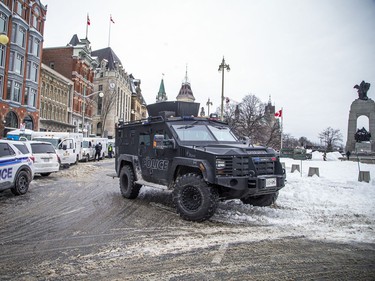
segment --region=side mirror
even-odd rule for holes
[[[164,150],[162,149],[175,149],[176,145],[176,144],[174,139],[164,139],[164,135],[155,135],[154,137],[153,144],[153,148]]]

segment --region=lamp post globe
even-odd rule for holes
[[[9,37],[8,36],[4,34],[0,34],[0,44],[4,45],[8,44],[9,40]]]

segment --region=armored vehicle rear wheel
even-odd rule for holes
[[[264,195],[257,196],[253,197],[243,198],[240,200],[245,204],[250,204],[254,206],[261,206],[261,207],[265,206],[269,206],[273,204],[276,200],[278,196],[278,192],[276,192],[276,193]]]
[[[215,212],[217,207],[218,201],[218,193],[216,189],[207,185],[200,175],[189,173],[178,178],[176,181],[173,192],[173,200],[176,206],[177,212],[185,220],[201,222],[206,220],[210,218]]]
[[[11,188],[11,192],[15,195],[21,195],[25,194],[28,190],[30,182],[30,176],[28,172],[24,171],[20,171],[17,176],[15,180],[15,184],[13,188]]]
[[[134,199],[138,196],[141,186],[142,185],[135,184],[134,179],[135,181],[135,178],[133,170],[129,165],[126,165],[121,169],[120,174],[120,188],[122,196],[129,199]]]

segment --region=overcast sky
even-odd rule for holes
[[[195,98],[207,111],[206,102],[210,97],[214,108],[220,107],[221,89],[221,75],[217,70],[224,56],[232,71],[225,73],[224,95],[239,103],[245,95],[254,94],[264,102],[268,102],[270,95],[276,110],[284,108],[284,132],[298,138],[302,136],[317,142],[319,133],[328,126],[341,130],[345,146],[350,105],[358,96],[353,86],[364,80],[372,85],[367,95],[375,101],[375,0],[369,0],[167,0],[107,1],[91,0],[41,0],[44,5],[48,3],[44,47],[65,46],[75,33],[80,38],[85,38],[87,12],[91,22],[88,33],[93,50],[108,47],[110,13],[115,23],[111,24],[110,46],[121,60],[125,70],[141,80],[142,93],[147,103],[155,103],[163,72],[166,92],[169,100],[175,100],[185,76],[186,64],[188,68],[188,75]]]

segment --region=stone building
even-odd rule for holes
[[[40,86],[41,61],[42,53],[44,26],[46,18],[47,8],[38,0],[4,0],[0,2],[0,113],[0,133],[3,138],[8,131],[19,128],[25,128],[34,130],[38,130],[39,112]]]
[[[92,122],[92,118],[94,111],[95,103],[92,101],[98,98],[97,94],[94,90],[94,85],[93,81],[94,77],[94,73],[99,64],[97,60],[91,56],[91,50],[90,41],[87,39],[78,39],[77,35],[74,34],[68,45],[64,47],[43,48],[43,63],[67,78],[72,80],[74,85],[73,90],[72,115],[72,122],[75,132],[83,132],[85,136],[91,134]]]
[[[42,68],[41,79],[42,83],[41,90],[40,106],[39,131],[74,131],[75,127],[72,122],[73,85],[74,86],[72,81],[44,64],[42,64]]]
[[[119,119],[125,121],[130,121],[131,117],[132,86],[133,80],[126,72],[120,60],[111,48],[106,48],[94,51],[91,54],[92,57],[96,57],[99,63],[99,66],[96,70],[94,78],[94,90],[104,94],[102,98],[98,97],[97,107],[93,117],[92,134],[99,135],[110,138],[115,137],[115,126]]]
[[[131,103],[131,121],[143,119],[147,117],[147,110],[146,105],[147,105],[142,95],[140,86],[141,82],[141,80],[139,79],[135,79],[132,74],[130,77],[132,82],[131,85],[132,96]]]

